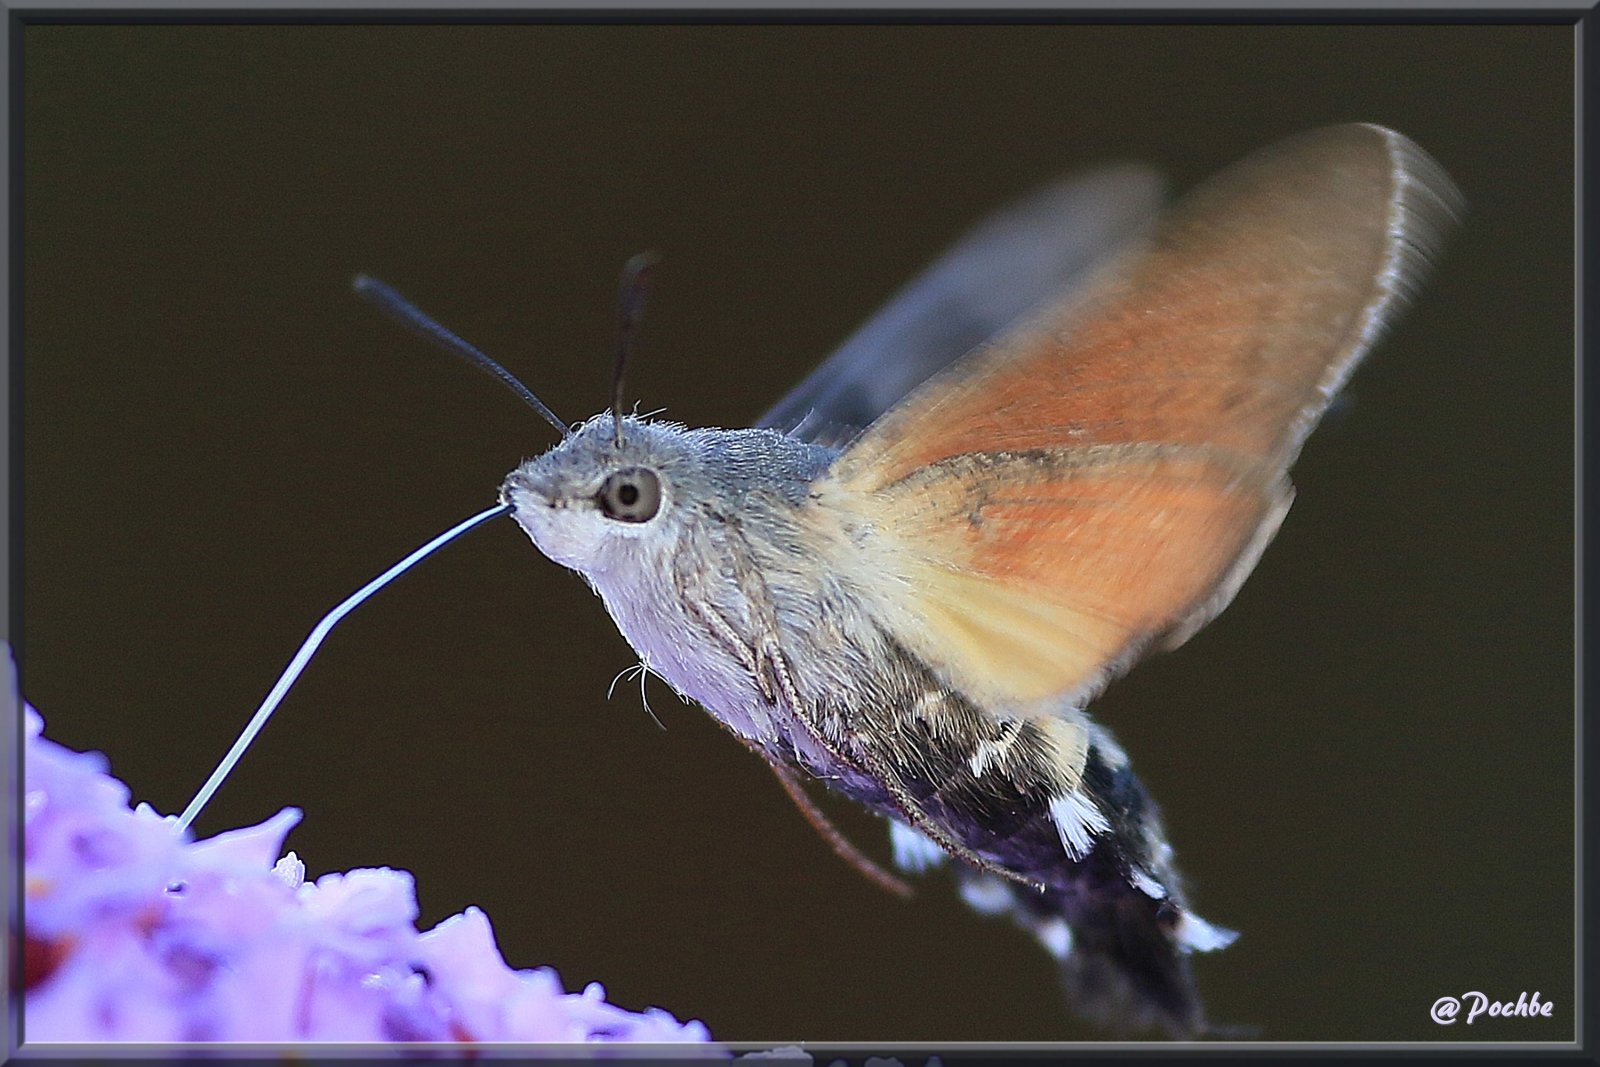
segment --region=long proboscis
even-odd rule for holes
[[[474,527],[512,511],[511,505],[500,504],[459,523],[415,550],[368,583],[329,612],[314,627],[231,748],[177,820],[177,829],[181,832],[189,827],[225,780],[301,674],[331,629],[351,611],[382,587],[438,548]]]

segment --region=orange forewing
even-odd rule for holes
[[[1174,605],[1194,605],[1214,590],[1231,586],[1229,576],[1241,555],[1274,532],[1291,495],[1285,482],[1269,483],[1197,448],[1128,446],[962,458],[933,465],[868,499],[826,493],[819,502],[836,515],[849,515],[851,528],[878,530],[873,548],[894,547],[875,573],[899,578],[895,583],[867,580],[873,589],[899,588],[879,607],[890,632],[983,706],[1023,712],[1061,693],[1092,691],[1143,646],[1144,639],[1170,628]]]
[[[875,423],[837,461],[818,489],[819,514],[843,517],[861,551],[859,580],[875,597],[887,628],[959,688],[986,705],[1021,711],[1052,697],[1086,698],[1153,639],[1181,640],[1225,606],[1280,522],[1291,495],[1285,474],[1303,439],[1377,331],[1387,308],[1413,281],[1449,211],[1449,180],[1410,142],[1376,126],[1344,126],[1305,134],[1247,159],[1196,190],[1164,219],[1146,245],[1114,259],[1078,298],[1039,310],[1030,320],[931,379]]]

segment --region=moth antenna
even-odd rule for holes
[[[177,831],[183,832],[200,813],[232,770],[309,662],[328,633],[344,616],[386,584],[438,548],[474,527],[511,511],[511,505],[500,504],[459,523],[412,552],[328,612],[309,634],[236,741],[205,783],[177,820]]]
[[[651,274],[661,257],[656,252],[644,252],[632,257],[624,266],[619,287],[619,315],[615,361],[612,379],[612,412],[614,417],[615,443],[617,448],[622,448],[623,388],[625,371],[642,314]]]
[[[428,316],[388,284],[364,274],[355,276],[352,284],[355,292],[384,312],[397,322],[494,376],[556,428],[565,438],[572,432],[568,424],[562,421],[523,383],[496,361]]]

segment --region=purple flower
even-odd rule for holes
[[[684,1023],[657,1007],[636,1014],[607,1003],[599,984],[568,994],[553,969],[514,970],[501,958],[486,914],[473,907],[420,934],[412,875],[385,868],[330,873],[309,884],[296,854],[281,855],[283,840],[302,815],[289,807],[261,824],[193,842],[145,804],[129,809],[129,788],[109,775],[104,757],[66,749],[43,738],[41,717],[26,707],[23,858],[25,871],[24,1026],[29,1041],[71,1042],[284,1041],[709,1042],[709,1032],[700,1021]]]

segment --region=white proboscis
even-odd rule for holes
[[[193,822],[232,770],[304,669],[328,633],[347,614],[383,586],[437,549],[473,527],[510,512],[511,505],[500,504],[465,520],[421,546],[365,585],[325,615],[310,633],[231,748],[177,820],[176,827],[180,834]]]

